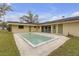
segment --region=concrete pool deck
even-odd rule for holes
[[[48,36],[50,36],[48,37],[53,36],[59,38],[55,40],[42,45],[37,47],[33,47],[26,42],[17,35],[17,33],[12,34],[14,35],[15,41],[18,48],[20,52],[20,55],[23,56],[47,56],[48,54],[56,49],[65,43],[69,38],[64,36],[52,34],[46,33],[34,33],[36,34]]]

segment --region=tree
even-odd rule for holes
[[[24,16],[20,17],[21,22],[25,21],[27,23],[38,23],[38,15],[36,14],[35,16],[30,10],[27,15],[22,15]],[[29,32],[31,32],[31,26],[29,26]]]
[[[5,16],[7,13],[7,12],[12,11],[13,11],[10,5],[6,4],[7,3],[3,3],[1,4],[0,5],[0,18],[3,18],[2,23],[2,28],[4,29]]]
[[[38,23],[38,15],[33,15],[31,11],[30,12],[29,10],[28,15],[24,15],[21,17],[20,18],[21,20],[26,22],[27,23]]]
[[[38,17],[37,13],[34,17],[34,22],[37,23],[38,23]]]

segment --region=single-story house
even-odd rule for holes
[[[14,22],[8,21],[8,24],[12,32],[41,32],[52,33],[57,34],[66,35],[70,34],[75,36],[79,36],[79,16],[75,16],[77,17],[72,17],[60,19],[53,21],[41,23],[36,24],[38,23],[26,23]]]
[[[12,32],[41,32],[41,28],[39,24],[27,23],[14,22],[8,21],[8,24]]]

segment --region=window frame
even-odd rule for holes
[[[18,25],[18,29],[24,29],[24,25]]]

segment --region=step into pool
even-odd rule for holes
[[[19,33],[19,35],[23,40],[31,45],[31,46],[36,47],[46,43],[51,41],[55,39],[53,38],[42,35],[31,33]],[[53,36],[52,35],[52,37],[53,37]]]

